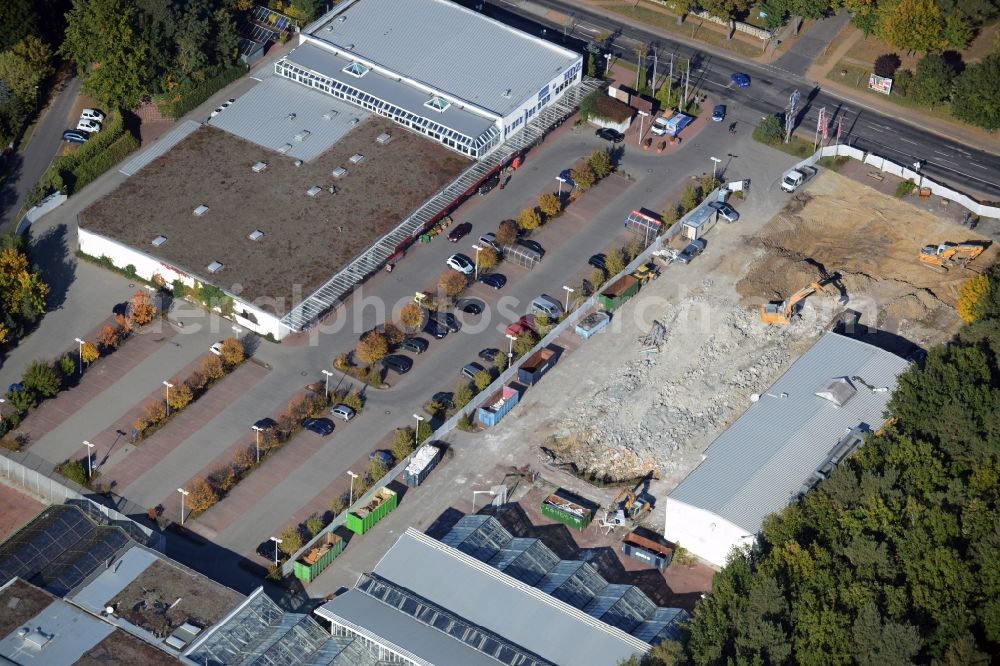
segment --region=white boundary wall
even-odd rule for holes
[[[916,171],[900,165],[878,155],[842,144],[823,147],[811,156],[796,164],[793,168],[813,165],[823,157],[849,157],[871,166],[879,171],[914,182],[917,186],[929,188],[933,194],[957,203],[978,216],[1000,220],[1000,207],[981,204],[965,194],[934,181]]]
[[[82,252],[95,258],[108,257],[115,266],[123,269],[130,264],[135,266],[137,276],[150,281],[157,274],[163,278],[168,286],[175,280],[180,280],[189,287],[194,287],[196,282],[214,285],[211,281],[201,279],[149,255],[111,239],[78,226],[78,240],[79,248]],[[281,324],[278,317],[227,293],[234,300],[234,317],[239,324],[261,335],[271,334],[278,340],[292,332]],[[242,314],[251,313],[258,323],[253,323]]]

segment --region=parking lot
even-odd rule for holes
[[[472,233],[456,245],[440,237],[431,243],[414,245],[391,273],[382,272],[369,279],[351,298],[313,329],[277,345],[261,342],[254,359],[261,364],[252,382],[236,382],[216,410],[203,410],[195,424],[172,423],[157,435],[157,456],[107,440],[109,434],[129,426],[121,420],[139,397],[155,394],[164,378],[174,376],[220,338],[231,334],[230,324],[182,302],[170,314],[174,343],[145,359],[112,388],[88,398],[86,410],[65,425],[74,434],[38,441],[36,452],[56,463],[77,452],[84,438],[96,443],[98,458],[107,458],[101,471],[108,479],[122,478],[115,491],[144,506],[164,506],[169,517],[179,518],[179,487],[184,487],[236,447],[254,444],[250,424],[262,417],[277,413],[305,385],[322,380],[335,355],[353,348],[360,333],[387,319],[413,298],[414,291],[432,289],[445,266],[445,259],[456,250],[472,256],[471,242],[536,202],[539,194],[557,190],[556,176],[595,149],[611,145],[595,137],[592,129],[565,124],[531,152],[505,188],[470,200],[455,213],[456,222],[472,222]],[[253,558],[256,546],[291,523],[325,507],[330,499],[349,489],[346,470],[364,471],[369,455],[393,428],[413,424],[413,417],[436,391],[453,391],[461,367],[486,347],[505,349],[504,327],[527,311],[529,301],[542,293],[563,297],[562,285],[576,283],[589,274],[588,256],[623,244],[628,237],[622,224],[633,207],[660,210],[692,179],[712,168],[707,155],[724,155],[733,179],[752,175],[749,163],[743,171],[733,141],[718,124],[710,124],[672,155],[659,155],[627,145],[618,171],[570,206],[562,216],[531,235],[547,252],[533,271],[501,264],[496,270],[510,279],[499,292],[476,284],[466,294],[488,304],[484,314],[465,318],[463,330],[440,341],[431,339],[429,351],[414,358],[414,368],[404,376],[389,375],[390,389],[366,391],[368,401],[364,413],[326,438],[303,432],[212,509],[188,526],[235,553]],[[53,228],[66,223],[67,207],[42,222]],[[331,380],[331,389],[358,385],[358,381],[340,375]],[[78,280],[91,272],[74,265]],[[129,462],[130,456],[148,461],[143,465]],[[101,319],[100,311],[79,318]],[[103,453],[115,445],[113,456]]]

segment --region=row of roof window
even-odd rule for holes
[[[405,110],[339,81],[326,77],[317,76],[286,61],[278,61],[274,70],[281,76],[295,80],[361,106],[424,133],[458,151],[477,157],[498,142],[499,132],[495,127],[491,127],[475,140],[467,136],[424,117]],[[451,106],[450,102],[436,95],[424,105],[441,113]],[[351,74],[345,67],[344,71]]]

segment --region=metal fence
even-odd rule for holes
[[[23,462],[12,459],[9,455],[0,455],[0,476],[12,484],[20,487],[53,504],[65,503],[80,507],[93,521],[106,525],[116,526],[125,530],[134,540],[160,552],[165,552],[165,537],[161,532],[137,523],[116,509],[94,499],[102,496],[87,495],[85,489],[70,481],[54,478],[55,473],[51,464],[29,452],[15,453]],[[141,512],[142,508],[122,498],[120,506],[127,510],[134,509]]]

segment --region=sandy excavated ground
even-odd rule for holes
[[[709,234],[709,250],[690,265],[672,265],[615,314],[612,329],[584,343],[569,335],[566,345],[579,348],[564,357],[543,382],[546,390],[531,389],[501,427],[486,433],[488,439],[530,436],[542,449],[541,458],[551,464],[573,466],[580,472],[607,481],[629,479],[651,472],[658,478],[654,494],[666,493],[701,461],[701,451],[749,406],[751,394],[763,391],[808,348],[846,306],[862,313],[862,322],[881,327],[922,347],[949,338],[960,324],[953,308],[961,281],[992,262],[996,252],[992,247],[967,269],[956,268],[942,276],[919,265],[916,256],[922,244],[979,240],[969,230],[826,170],[805,191],[784,201],[773,196],[771,209],[759,204],[760,215],[746,215],[737,225],[720,225]],[[813,295],[790,327],[770,327],[759,321],[759,304],[783,298],[833,271],[841,275],[842,299]],[[654,318],[666,326],[669,336],[659,352],[645,353],[639,338],[647,333]]]

